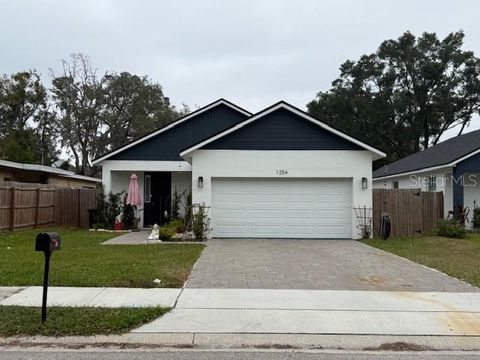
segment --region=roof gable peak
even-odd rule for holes
[[[233,132],[238,130],[251,123],[275,111],[283,108],[304,119],[313,123],[318,126],[362,147],[366,150],[370,151],[375,154],[376,159],[381,158],[386,156],[386,154],[379,150],[332,127],[315,118],[306,112],[290,104],[283,100],[280,101],[254,114],[242,122],[220,133],[209,138],[186,149],[181,152],[180,156],[184,158],[188,156],[191,152],[200,148],[207,144]]]
[[[226,106],[248,117],[249,117],[253,114],[224,98],[221,98],[208,104],[191,112],[171,123],[170,123],[163,127],[143,136],[105,154],[93,160],[92,163],[94,165],[99,163],[129,148],[139,144],[168,130],[193,118],[201,114],[216,108],[221,105]]]

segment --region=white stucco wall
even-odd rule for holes
[[[469,221],[466,225],[470,228],[472,227],[473,210],[475,207],[480,207],[480,173],[466,173],[465,176],[468,180],[466,180],[464,188],[464,206],[469,208],[470,212],[468,217]]]
[[[172,181],[171,194],[173,200],[173,194],[176,189],[179,194],[186,196],[188,192],[192,190],[192,172],[172,172]],[[182,205],[180,208],[180,213],[183,214],[184,212],[184,208]]]
[[[211,207],[212,199],[212,178],[331,178],[350,178],[352,182],[352,205],[372,207],[372,154],[367,151],[258,151],[220,150],[196,150],[192,155],[192,199],[193,203],[204,203]],[[359,238],[355,213],[352,208],[352,233],[354,238]],[[368,189],[362,190],[361,178],[365,176],[368,180]],[[203,177],[204,184],[202,189],[198,189],[197,180],[199,176]],[[277,175],[277,170],[288,170],[288,175]]]

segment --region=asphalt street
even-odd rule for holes
[[[480,355],[478,352],[427,352],[405,353],[400,352],[394,353],[388,352],[337,352],[301,351],[267,351],[263,350],[253,351],[248,350],[236,351],[186,350],[119,350],[115,351],[107,350],[92,351],[88,350],[75,350],[71,351],[59,350],[10,350],[6,351],[0,349],[0,360],[94,360],[186,360],[298,360],[311,360],[315,359],[324,360],[365,360],[369,359],[402,360],[420,359],[418,360],[449,359],[468,360],[478,359]]]

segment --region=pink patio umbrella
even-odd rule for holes
[[[142,205],[143,201],[140,193],[139,190],[138,182],[136,174],[132,174],[130,178],[130,180],[126,203],[133,206],[137,207]]]

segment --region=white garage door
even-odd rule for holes
[[[212,186],[212,215],[213,237],[274,238],[320,238],[328,239],[351,238],[351,180],[347,179],[213,179]]]

